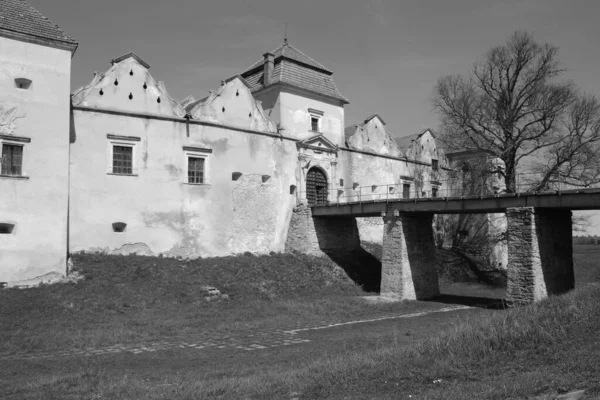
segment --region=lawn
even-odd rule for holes
[[[461,320],[450,317],[441,325],[414,327],[414,337],[407,337],[398,330],[416,324],[416,320],[398,323],[394,329],[379,335],[366,333],[360,340],[329,348],[288,348],[269,353],[269,359],[259,355],[201,355],[167,351],[143,356],[124,355],[99,358],[73,358],[58,360],[5,360],[0,375],[0,390],[7,399],[363,399],[466,399],[555,398],[558,393],[585,388],[590,398],[600,398],[600,286],[587,284],[600,282],[600,246],[576,246],[574,257],[578,289],[531,306],[505,311],[480,310]],[[257,257],[251,255],[190,261],[140,257],[77,255],[76,264],[86,277],[84,282],[23,290],[0,290],[0,354],[98,346],[157,338],[192,335],[200,332],[239,333],[332,320],[347,320],[439,308],[436,302],[408,302],[372,305],[359,298],[365,293],[331,262],[302,255],[274,255]],[[200,287],[209,284],[230,295],[230,300],[207,302]],[[485,296],[485,290],[478,286],[476,296]]]

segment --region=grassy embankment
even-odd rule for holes
[[[275,254],[268,256],[255,256],[248,254],[232,257],[210,258],[187,261],[174,259],[133,256],[108,256],[79,254],[74,256],[75,265],[85,277],[84,281],[21,290],[13,289],[0,289],[0,354],[95,347],[185,336],[199,334],[239,334],[253,331],[319,323],[323,320],[348,320],[371,316],[425,309],[436,308],[434,304],[421,302],[392,304],[369,305],[359,297],[366,294],[347,277],[344,271],[329,260],[298,254]],[[204,285],[212,285],[229,296],[229,300],[205,301],[207,294],[200,288]]]
[[[106,365],[92,360],[77,364],[77,369],[54,370],[29,383],[26,389],[7,386],[12,398],[33,398],[199,399],[203,398],[244,399],[326,398],[341,399],[387,398],[460,399],[554,398],[558,393],[581,388],[594,398],[600,397],[600,287],[586,284],[600,282],[600,246],[576,246],[575,251],[576,278],[579,288],[564,296],[553,297],[539,304],[462,321],[452,328],[409,347],[397,344],[393,337],[357,351],[324,352],[310,361],[274,368],[246,369],[239,375],[234,367],[228,375],[203,377],[194,363],[182,370],[170,370],[168,358],[160,363],[159,380],[149,380],[145,374],[130,366],[119,379]],[[23,291],[0,291],[3,342],[7,350],[89,345],[93,342],[110,343],[118,338],[154,335],[151,329],[160,329],[160,335],[174,335],[180,330],[223,329],[228,331],[290,323],[299,318],[309,321],[326,316],[350,316],[374,310],[350,299],[361,291],[338,276],[330,264],[320,265],[314,260],[297,256],[296,264],[306,262],[305,267],[281,277],[283,259],[245,256],[243,266],[240,258],[225,259],[224,264],[192,269],[190,264],[174,260],[167,271],[147,265],[151,259],[131,257],[114,258],[114,266],[94,265],[94,257],[85,258],[87,281],[76,285],[63,285]],[[208,303],[196,291],[198,282],[214,284],[233,296],[230,302]],[[192,277],[210,271],[212,282]],[[48,368],[39,363],[21,368]],[[396,307],[414,307],[415,303],[401,303]],[[383,305],[383,311],[396,311],[390,305]],[[157,317],[164,318],[170,314],[166,321],[155,321]],[[14,377],[21,373],[15,366]],[[148,298],[158,299],[148,305]]]

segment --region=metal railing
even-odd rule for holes
[[[492,176],[488,175],[480,177],[464,179],[460,176],[443,180],[415,181],[408,181],[389,184],[375,184],[363,186],[355,185],[351,187],[345,187],[322,189],[327,191],[327,202],[322,205],[384,201],[410,200],[414,201],[444,198],[474,198],[493,197],[506,193],[504,177]],[[582,187],[566,183],[560,176],[550,180],[542,190],[535,190],[539,184],[539,174],[531,173],[516,174],[516,189],[513,193],[549,193],[580,188]],[[306,200],[307,192],[299,192],[299,201]]]

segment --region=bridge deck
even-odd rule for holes
[[[576,210],[600,210],[600,188],[571,190],[552,192],[533,192],[510,194],[500,194],[484,197],[475,196],[436,198],[420,198],[387,200],[379,200],[330,204],[313,206],[312,211],[313,216],[325,217],[348,216],[363,217],[380,216],[382,211],[391,210],[397,210],[401,212],[423,212],[440,214],[481,213],[500,213],[511,207],[523,207],[552,208]]]

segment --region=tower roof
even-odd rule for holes
[[[275,84],[282,84],[306,90],[339,100],[345,103],[350,102],[338,90],[333,80],[332,76],[333,72],[322,65],[296,48],[286,42],[269,53],[274,54],[274,66],[272,76],[268,86]],[[255,63],[244,71],[241,75],[249,84],[253,92],[265,88],[264,81],[264,65],[265,61],[264,58]]]
[[[55,42],[59,42],[65,47],[75,49],[78,43],[69,36],[59,27],[43,15],[24,0],[0,0],[0,31],[24,35],[38,39],[45,39]]]

